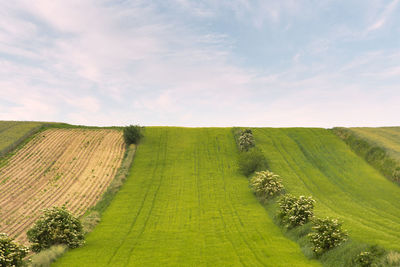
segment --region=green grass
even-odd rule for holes
[[[387,249],[400,250],[400,187],[388,180],[376,170],[355,154],[349,147],[330,131],[324,129],[296,128],[277,129],[269,128],[258,128],[253,130],[257,145],[265,155],[271,170],[282,177],[287,191],[297,195],[311,195],[317,201],[315,211],[317,216],[325,216],[338,217],[344,221],[343,227],[348,230],[350,237],[356,242],[371,244],[377,244]]]
[[[108,208],[103,214],[102,220],[94,230],[87,236],[87,243],[84,247],[68,251],[54,266],[241,266],[296,266],[319,265],[314,261],[310,261],[305,258],[297,244],[284,237],[282,233],[259,203],[248,187],[248,180],[238,173],[237,166],[238,151],[230,129],[205,128],[199,129],[156,127],[146,129],[145,138],[138,148],[130,175]]]
[[[361,128],[348,128],[353,132],[361,137],[366,139],[387,150],[391,156],[400,162],[400,127],[391,127],[369,128],[363,127]]]
[[[0,157],[16,147],[21,142],[39,129],[45,123],[39,122],[33,122],[11,121],[0,121]]]

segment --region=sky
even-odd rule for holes
[[[400,0],[325,0],[320,1],[290,0],[192,0],[115,0],[111,1],[97,0],[48,0],[22,1],[0,1],[0,120],[22,120],[51,121],[100,126],[139,124],[146,126],[256,126],[277,127],[400,126]]]

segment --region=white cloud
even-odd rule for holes
[[[368,27],[367,32],[369,32],[377,30],[384,26],[388,19],[390,18],[397,7],[400,1],[400,0],[393,0],[385,7],[383,12],[380,15],[377,20]]]
[[[147,125],[226,126],[232,125],[313,126],[331,126],[348,122],[359,123],[358,117],[368,108],[367,116],[377,122],[386,116],[386,112],[374,100],[376,94],[358,96],[370,87],[368,81],[375,82],[388,76],[393,77],[398,74],[397,64],[386,65],[380,77],[375,76],[364,82],[360,77],[381,67],[380,60],[395,55],[384,53],[368,53],[342,64],[328,66],[331,62],[306,63],[311,58],[328,53],[338,40],[354,33],[340,26],[336,32],[312,40],[292,58],[290,67],[280,70],[245,67],[232,63],[237,61],[234,54],[235,38],[222,32],[207,32],[201,27],[196,27],[160,11],[156,2],[140,1],[115,3],[103,1],[52,1],[41,0],[37,2],[20,1],[13,5],[6,2],[0,4],[2,19],[0,23],[0,53],[6,56],[0,56],[0,119],[42,120],[65,121],[72,123],[94,125],[118,125],[138,122]],[[205,20],[217,18],[220,12],[228,10],[241,23],[263,28],[267,24],[288,26],[284,17],[307,13],[298,1],[196,1],[179,0],[180,7]],[[394,87],[385,93],[391,99],[386,103],[392,112],[398,112],[397,103],[399,96],[393,95]],[[388,6],[381,19],[387,20],[399,0],[395,0]],[[364,73],[353,74],[365,67]],[[360,78],[360,82],[354,82],[354,78]],[[357,98],[357,105],[352,106]]]

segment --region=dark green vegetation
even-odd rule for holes
[[[359,156],[363,157],[366,161],[377,169],[389,179],[396,182],[400,183],[400,127],[386,127],[382,128],[334,128],[332,131],[347,143]]]
[[[16,147],[25,139],[39,130],[45,123],[39,122],[31,122],[9,121],[0,121],[0,156],[2,156],[9,152]]]
[[[126,145],[137,144],[138,144],[140,140],[143,136],[142,131],[142,127],[141,127],[138,125],[129,125],[123,129],[123,135]]]
[[[272,171],[283,177],[283,183],[287,191],[295,195],[310,195],[316,200],[315,207],[315,215],[319,217],[328,217],[339,218],[344,221],[343,228],[347,230],[351,239],[350,245],[366,243],[371,245],[377,244],[387,249],[400,250],[400,191],[400,187],[389,181],[376,170],[359,157],[344,143],[330,131],[323,129],[297,128],[279,129],[265,128],[253,130],[257,146],[262,150]],[[344,244],[343,247],[331,253],[337,253],[336,259],[352,249]],[[306,225],[290,233],[302,237],[302,232],[306,233],[311,225]],[[329,253],[323,257],[329,258]],[[335,261],[330,265],[335,266]]]
[[[230,129],[193,129],[157,127],[146,129],[146,135],[137,151],[130,175],[108,208],[103,214],[102,222],[87,237],[87,242],[85,246],[69,252],[54,265],[61,266],[195,266],[203,265],[220,266],[242,265],[253,266],[305,266],[318,263],[306,260],[297,245],[283,236],[279,228],[275,225],[249,189],[247,179],[238,173],[237,160],[238,152]]]
[[[59,207],[54,207],[51,209],[45,209],[42,216],[37,220],[32,228],[28,230],[27,234],[28,238],[31,243],[31,250],[35,252],[50,248],[53,245],[65,244],[70,248],[75,248],[81,246],[84,242],[83,228],[79,219],[74,217],[65,207],[57,208]]]

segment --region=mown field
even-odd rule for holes
[[[285,238],[278,227],[274,224],[263,207],[258,202],[249,188],[247,179],[237,173],[237,149],[230,128],[204,128],[198,129],[182,128],[152,127],[146,129],[145,138],[138,148],[134,163],[129,177],[109,207],[103,214],[101,223],[87,237],[87,244],[83,247],[68,251],[54,266],[241,266],[306,266],[319,264],[305,259],[297,244]]]
[[[359,127],[355,128],[348,128],[353,132],[362,138],[364,138],[373,143],[384,148],[393,158],[400,162],[400,127],[384,127],[376,128]]]
[[[298,195],[311,195],[316,201],[316,216],[323,216],[340,217],[344,222],[344,228],[348,230],[352,239],[371,244],[378,244],[386,248],[400,250],[400,187],[387,179],[353,152],[349,147],[330,131],[323,129],[299,128],[257,128],[253,130],[257,145],[262,150],[268,161],[270,169],[283,177],[284,185],[289,192]]]
[[[9,121],[0,121],[0,156],[4,154],[14,147],[20,141],[21,141],[36,129],[44,124],[40,122],[31,122]]]
[[[22,242],[26,242],[26,231],[40,215],[41,209],[64,205],[76,215],[82,215],[89,207],[94,205],[110,183],[121,163],[125,148],[121,131],[102,129],[48,129],[38,134],[8,159],[6,164],[0,170],[0,232],[4,232]]]

